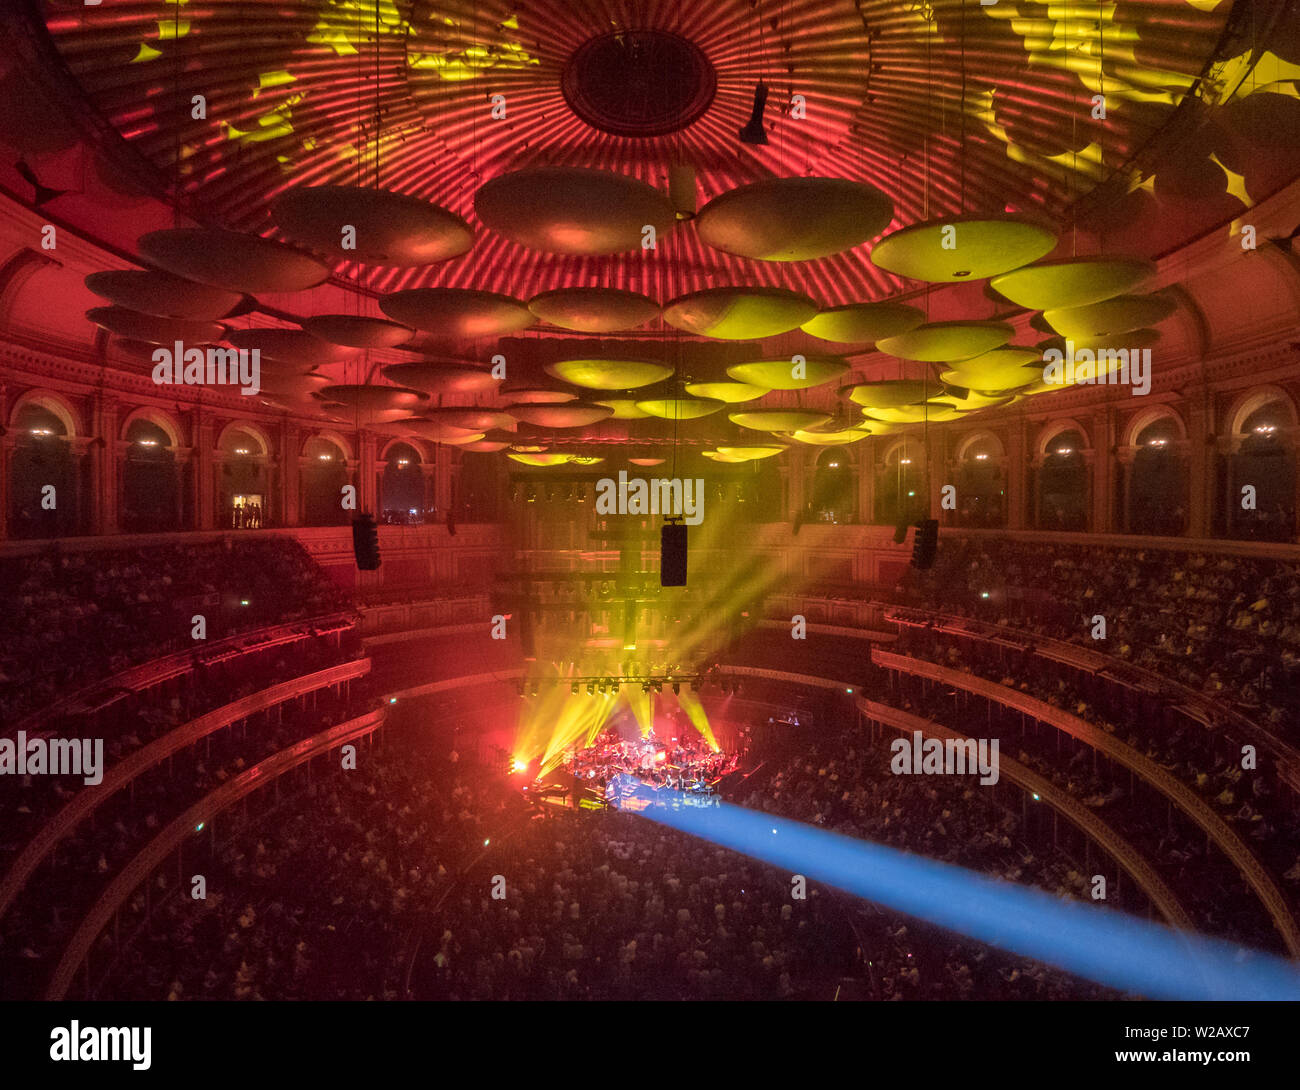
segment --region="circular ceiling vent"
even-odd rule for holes
[[[638,30],[607,33],[587,41],[572,54],[562,72],[561,85],[566,102],[581,119],[598,130],[626,137],[653,137],[688,127],[708,109],[714,97],[717,82],[713,66],[699,46],[673,33],[655,30]]]

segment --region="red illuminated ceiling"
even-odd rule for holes
[[[644,292],[661,301],[718,283],[796,287],[826,305],[897,295],[903,283],[866,261],[867,247],[796,265],[735,258],[701,244],[690,222],[677,227],[654,251],[599,257],[537,253],[485,230],[473,214],[473,195],[484,182],[520,167],[557,164],[618,170],[667,190],[671,164],[688,163],[696,171],[699,204],[738,185],[769,176],[815,175],[871,182],[895,202],[894,226],[948,214],[1012,210],[1040,214],[1063,228],[1063,247],[1157,252],[1230,218],[1280,181],[1252,142],[1300,125],[1285,44],[1258,76],[1261,51],[1231,33],[1229,0],[1070,5],[844,0],[614,2],[610,0],[396,2],[371,0],[114,2],[95,7],[51,2],[42,6],[52,68],[63,64],[90,113],[103,119],[147,165],[146,173],[198,221],[270,235],[269,202],[297,185],[374,184],[439,203],[469,220],[478,238],[467,255],[437,264],[399,270],[338,263],[335,274],[374,292],[421,286],[478,287],[523,297],[567,285],[595,283]],[[759,79],[769,84],[767,146],[739,143]],[[1093,119],[1095,93],[1106,95],[1106,121]],[[194,94],[206,96],[206,119],[192,117]],[[695,119],[674,129],[671,114]],[[1177,137],[1178,154],[1160,151]]]

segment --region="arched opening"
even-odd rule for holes
[[[33,539],[66,536],[77,533],[81,526],[76,475],[78,470],[66,424],[58,414],[35,402],[22,405],[13,419],[15,439],[9,467],[10,508],[8,515],[8,532],[12,538]]]
[[[1082,434],[1073,428],[1058,433],[1048,444],[1038,474],[1038,529],[1057,531],[1085,531],[1088,527],[1088,504],[1089,494],[1086,462],[1082,452],[1085,444]]]
[[[169,434],[158,424],[143,417],[131,422],[126,431],[127,448],[122,467],[122,501],[121,524],[124,531],[138,533],[173,531],[182,528],[175,457]]]
[[[258,435],[249,429],[234,427],[224,432],[219,445],[221,455],[218,482],[217,513],[218,527],[236,529],[260,529],[268,524],[269,498],[268,470],[264,445]]]
[[[1242,418],[1236,437],[1239,441],[1230,459],[1226,503],[1228,537],[1288,542],[1296,536],[1295,519],[1296,462],[1293,442],[1287,433],[1291,422],[1287,404],[1280,397],[1267,400]]]
[[[343,489],[349,482],[346,454],[336,442],[317,435],[308,440],[304,447],[304,461],[301,474],[303,524],[307,526],[327,526],[348,524],[351,513],[342,507]]]
[[[876,473],[875,502],[875,522],[883,524],[910,524],[923,517],[927,508],[927,499],[924,493],[924,480],[923,449],[920,443],[904,440],[892,446]]]
[[[1006,485],[1002,460],[1002,448],[995,436],[984,435],[973,438],[963,445],[957,471],[956,524],[961,527],[974,528],[1000,528],[1006,526]]]
[[[380,503],[381,521],[391,524],[421,524],[433,513],[426,509],[425,478],[420,453],[408,443],[396,443],[387,451],[380,489]]]
[[[1134,533],[1170,536],[1180,535],[1186,531],[1188,522],[1188,487],[1187,460],[1180,447],[1181,434],[1176,419],[1167,415],[1141,428],[1135,438],[1136,449],[1130,472],[1128,498],[1128,529]]]
[[[823,451],[818,457],[813,477],[810,520],[837,524],[852,523],[856,521],[856,477],[848,452],[841,447],[832,447]]]

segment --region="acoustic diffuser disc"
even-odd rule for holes
[[[685,392],[696,397],[718,400],[731,404],[752,401],[770,392],[769,388],[741,382],[727,381],[686,383],[684,387]]]
[[[514,403],[523,404],[560,404],[578,400],[578,395],[570,391],[559,390],[537,387],[520,388],[501,390],[501,396]]]
[[[421,415],[403,417],[394,421],[383,429],[388,433],[407,436],[416,436],[433,442],[454,445],[467,444],[481,441],[486,438],[485,433],[457,426],[441,420],[431,419]]]
[[[1126,333],[1154,325],[1172,315],[1177,306],[1171,298],[1158,295],[1125,295],[1080,307],[1044,311],[1044,317],[1052,328],[1061,335],[1077,341]],[[1118,343],[1112,347],[1126,347]]]
[[[526,306],[509,296],[497,293],[467,289],[439,288],[417,288],[390,293],[379,301],[380,309],[390,318],[403,325],[426,331],[445,338],[497,337],[516,332],[535,324],[536,319]]]
[[[514,404],[506,406],[506,412],[517,420],[540,427],[557,428],[568,428],[590,425],[613,415],[613,410],[606,405],[575,401],[562,404]]]
[[[756,410],[730,413],[728,418],[739,426],[753,430],[772,432],[794,432],[822,424],[831,419],[831,414],[825,412],[798,410]]]
[[[571,359],[545,365],[546,373],[572,384],[592,389],[611,391],[633,389],[652,384],[673,375],[673,367],[653,361],[621,359]]]
[[[149,261],[175,275],[234,292],[251,294],[294,292],[317,286],[329,276],[329,267],[309,253],[273,240],[226,230],[194,228],[178,228],[149,232],[140,238],[138,244],[141,254]]]
[[[856,303],[825,309],[802,324],[801,328],[811,335],[821,339],[841,343],[869,343],[910,331],[923,323],[925,319],[924,310],[904,304],[882,303]]]
[[[449,406],[445,407],[430,407],[422,410],[422,415],[431,420],[472,431],[484,431],[511,426],[515,422],[513,417],[499,410],[475,406]]]
[[[382,319],[347,315],[321,315],[304,319],[301,323],[302,328],[313,336],[332,344],[354,348],[395,347],[409,342],[413,336],[413,331],[399,324]]]
[[[527,465],[537,467],[549,467],[568,463],[574,458],[571,454],[556,452],[541,452],[537,453],[511,452],[506,455],[511,460]]]
[[[383,367],[382,372],[385,378],[394,383],[437,395],[452,394],[482,394],[496,390],[499,384],[489,370],[451,361],[422,360],[392,364]]]
[[[668,420],[686,420],[697,419],[714,413],[725,407],[725,402],[708,399],[687,398],[673,399],[644,399],[637,402],[637,407],[651,416]]]
[[[583,255],[605,255],[642,249],[644,227],[654,227],[657,241],[671,231],[677,220],[668,197],[643,181],[616,173],[586,168],[540,167],[515,171],[498,176],[482,185],[474,197],[475,211],[481,221],[492,230],[526,247],[552,253]]]
[[[1095,338],[1071,338],[1076,352],[1082,349],[1093,350],[1124,347],[1130,349],[1150,348],[1162,339],[1159,331],[1152,329],[1138,329],[1123,332],[1120,344],[1114,336]],[[1062,336],[1048,337],[1037,343],[1036,349],[1040,355],[1048,349],[1054,348],[1062,352],[1066,351],[1066,338]]]
[[[607,406],[613,409],[613,419],[643,419],[648,418],[650,414],[639,408],[635,399],[601,399],[594,403]]]
[[[887,227],[894,212],[889,198],[870,185],[836,178],[791,177],[765,179],[719,195],[697,213],[696,228],[705,244],[734,255],[761,260],[786,262],[818,259],[845,251],[874,237]]]
[[[920,380],[889,380],[878,382],[858,384],[847,388],[849,399],[857,405],[874,408],[886,408],[907,405],[922,401],[927,396],[927,389],[932,392],[936,389],[934,384],[928,385]]]
[[[177,340],[189,345],[205,345],[220,341],[226,332],[226,327],[219,323],[160,317],[141,313],[119,306],[91,308],[85,315],[92,323],[120,337],[171,347]]]
[[[1143,260],[1099,257],[1079,260],[1065,260],[1045,262],[1017,269],[994,278],[989,285],[997,292],[1018,305],[1035,310],[1084,306],[1130,292],[1156,274],[1156,265],[1152,262]]]
[[[717,446],[718,452],[731,458],[743,461],[759,460],[778,455],[788,448],[785,444],[773,444],[769,445]]]
[[[877,350],[903,359],[930,362],[946,362],[964,360],[980,355],[1006,344],[1014,333],[1013,327],[1009,323],[990,321],[947,321],[927,324],[906,333],[878,341],[876,345]]]
[[[213,321],[230,313],[244,299],[241,294],[153,270],[110,270],[86,275],[84,282],[90,291],[121,307],[154,316],[199,321]]]
[[[351,408],[412,411],[428,400],[427,395],[416,390],[390,386],[340,384],[323,387],[320,393],[327,401],[344,405]]]
[[[1035,348],[1008,347],[991,351],[963,361],[954,368],[943,372],[939,377],[946,385],[963,387],[976,390],[999,390],[1012,388],[1032,380],[1033,376],[1025,368],[1041,364],[1042,352]]]
[[[806,296],[785,289],[724,287],[704,290],[680,297],[664,308],[663,317],[668,324],[683,331],[713,338],[730,340],[759,339],[784,333],[801,325],[817,312],[817,305]]]
[[[875,266],[903,277],[930,282],[951,282],[982,279],[1001,274],[1038,260],[1052,251],[1058,241],[1055,232],[1045,225],[1014,215],[992,217],[952,217],[904,227],[886,236],[875,245],[870,256]]]
[[[474,237],[467,223],[459,216],[435,204],[407,195],[372,188],[328,185],[298,187],[273,200],[270,214],[288,238],[335,260],[351,260],[369,264],[404,267],[424,265],[458,256],[470,250]]]
[[[842,377],[849,371],[849,365],[837,357],[800,356],[752,361],[731,366],[726,369],[728,376],[740,382],[781,390],[796,390],[812,388]]]
[[[844,445],[863,440],[869,437],[867,432],[856,428],[847,430],[831,432],[822,432],[802,430],[791,433],[791,437],[797,441],[809,445],[827,446]]]
[[[355,351],[328,343],[302,330],[271,328],[232,329],[225,339],[237,348],[248,350],[258,349],[264,361],[269,360],[297,366],[310,367],[325,365],[355,355]]]
[[[604,287],[577,287],[544,292],[529,300],[528,307],[537,318],[557,327],[577,332],[604,333],[633,329],[645,325],[659,315],[660,309],[655,301],[639,293]]]

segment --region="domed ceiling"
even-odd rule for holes
[[[76,193],[48,205],[90,238],[109,242],[137,263],[249,297],[242,310],[255,313],[259,288],[209,272],[212,264],[248,269],[233,232],[294,244],[284,260],[327,265],[332,284],[365,299],[339,342],[369,349],[448,327],[474,338],[580,332],[663,339],[746,340],[696,380],[725,381],[724,369],[786,354],[755,342],[790,332],[816,351],[813,330],[881,321],[868,310],[815,313],[908,298],[932,318],[1000,319],[1017,308],[979,282],[1030,263],[1107,255],[1154,258],[1233,220],[1300,174],[1300,23],[1285,3],[1175,0],[1097,4],[870,0],[517,0],[118,0],[88,7],[80,0],[32,0],[19,61],[6,75],[0,134],[38,183],[56,175],[63,123],[15,107],[33,73],[75,118],[78,137],[142,191],[175,208],[175,227],[207,227],[207,235],[108,238],[115,211],[76,203]],[[980,262],[914,260],[948,222],[988,232]],[[326,245],[340,222],[364,224],[363,243],[347,254]],[[931,307],[930,292],[965,288],[966,311]],[[299,319],[342,328],[348,314],[309,314],[305,295]],[[201,237],[205,260],[169,260]],[[621,344],[628,359],[661,359]],[[801,375],[770,386],[800,390]],[[1013,242],[1020,257],[997,264]]]

